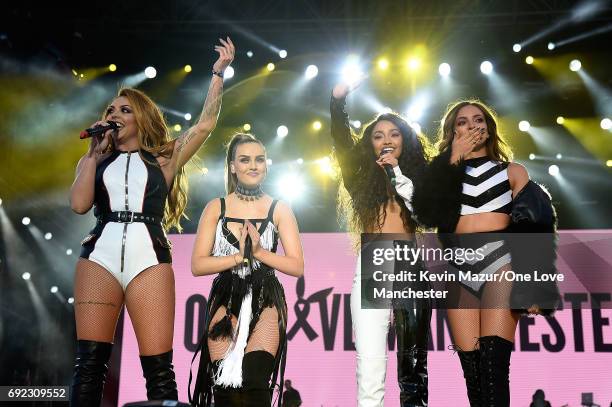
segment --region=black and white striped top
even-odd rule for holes
[[[512,209],[512,191],[508,176],[508,163],[495,161],[486,156],[465,160],[466,168],[462,186],[461,209],[460,215],[467,215],[479,213],[496,212],[510,214]]]

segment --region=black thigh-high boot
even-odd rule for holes
[[[270,407],[272,402],[272,391],[270,385],[270,381],[275,359],[269,352],[263,351],[254,351],[245,353],[242,366],[243,378],[243,407]]]
[[[481,407],[482,405],[481,378],[480,380],[480,350],[476,349],[477,350],[467,351],[457,350],[466,383],[467,393],[470,405],[470,407]]]
[[[424,407],[428,405],[428,381],[427,358],[427,345],[431,316],[431,308],[416,304],[416,309],[394,308],[394,316],[397,339],[398,381],[400,389],[400,406],[405,407],[411,407],[415,406]]]
[[[509,373],[510,359],[513,346],[512,342],[498,336],[485,336],[479,338],[480,348],[480,361],[481,375],[482,407],[509,407],[510,403],[509,382]]]
[[[172,362],[173,351],[171,350],[163,354],[148,356],[140,356],[140,359],[144,377],[146,379],[147,397],[150,400],[178,400],[177,385],[176,385]]]
[[[216,385],[213,386],[214,404],[215,407],[242,407],[242,388],[228,388]],[[218,371],[221,360],[217,360],[219,361],[212,362],[213,378],[216,376]]]
[[[70,406],[78,406],[95,407],[100,405],[102,397],[105,379],[108,368],[107,364],[110,358],[112,349],[112,343],[100,342],[85,340],[79,340],[77,344],[74,373],[71,387],[70,402]]]

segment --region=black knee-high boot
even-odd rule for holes
[[[269,352],[263,351],[255,351],[245,353],[242,366],[243,380],[243,407],[267,407],[271,406],[272,400],[272,391],[270,387],[270,380],[274,365],[274,357]]]
[[[147,396],[148,400],[178,400],[177,386],[175,380],[175,374],[173,370],[172,360],[173,352],[171,350],[162,354],[150,356],[140,356],[141,365],[143,370],[143,374],[146,380]]]
[[[509,384],[509,373],[510,359],[513,346],[512,342],[498,336],[486,336],[479,338],[480,346],[481,390],[482,392],[482,407],[509,407],[510,403]]]
[[[110,358],[112,349],[112,343],[100,342],[84,340],[78,340],[75,361],[75,366],[71,389],[70,402],[70,406],[78,406],[95,407],[100,405],[102,397],[105,379],[108,368],[107,364]]]
[[[426,407],[428,403],[428,381],[427,358],[427,344],[431,315],[431,308],[418,306],[413,309],[398,308],[394,309],[394,317],[397,337],[398,383],[400,390],[400,406],[405,407]]]
[[[216,385],[213,386],[214,404],[215,407],[237,407],[242,406],[242,388],[228,388]],[[221,360],[212,362],[213,377],[216,377],[219,367]]]
[[[468,399],[469,399],[470,407],[482,407],[482,398],[480,374],[480,350],[477,349],[472,351],[465,351],[457,350],[461,364],[466,384]]]

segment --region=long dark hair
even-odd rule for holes
[[[355,239],[362,233],[381,230],[386,218],[386,205],[391,195],[388,189],[390,185],[385,174],[375,162],[376,156],[371,138],[373,130],[377,123],[384,120],[391,122],[398,127],[402,137],[402,150],[398,161],[402,173],[416,183],[421,179],[430,156],[430,147],[426,138],[416,133],[406,120],[396,113],[384,113],[378,115],[370,122],[365,125],[361,136],[356,138],[355,151],[357,156],[350,161],[356,164],[352,170],[355,181],[351,187],[350,194],[344,186],[339,189],[337,210],[340,217],[346,219],[348,228]],[[396,199],[401,208],[401,216],[406,229],[417,227],[402,199]]]
[[[237,175],[231,173],[231,163],[235,158],[236,150],[239,145],[249,143],[258,143],[265,151],[265,147],[261,141],[257,139],[254,135],[246,133],[236,133],[231,139],[227,146],[226,152],[225,173],[226,192],[228,195],[235,191],[237,183]]]

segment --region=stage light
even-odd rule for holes
[[[529,131],[530,127],[530,123],[528,121],[522,120],[524,121],[520,121],[518,125],[519,130],[525,132]]]
[[[287,127],[284,125],[282,125],[277,128],[277,136],[281,138],[283,138],[287,136],[289,131]]]
[[[277,185],[277,189],[287,200],[292,201],[300,197],[303,193],[305,188],[304,183],[301,177],[296,174],[290,173],[283,176],[279,181]]]
[[[246,54],[248,58],[252,58],[253,56],[253,51],[249,50]]]
[[[332,175],[334,172],[330,157],[326,156],[324,157],[316,160],[316,164],[318,165],[319,169],[323,174],[328,175]]]
[[[301,158],[299,158],[296,160],[297,164],[302,165],[304,162],[305,161]]]
[[[74,303],[74,299],[73,297],[69,297],[67,301],[68,301],[69,304],[73,304]]]
[[[359,65],[359,59],[355,56],[349,56],[341,71],[342,79],[345,82],[352,85],[359,81],[364,75],[362,70]]]
[[[144,71],[145,76],[150,79],[155,78],[157,74],[157,72],[155,68],[151,66],[148,66]]]
[[[25,280],[29,280],[31,278],[31,274],[29,272],[25,272],[22,274],[22,278]]]
[[[57,286],[53,286],[50,288],[50,292],[52,293],[56,293],[58,292],[58,288]]]
[[[612,167],[612,160],[607,160],[606,162],[606,166],[608,167]]]
[[[0,207],[2,204],[2,200],[0,197]]]
[[[235,72],[233,67],[232,66],[228,66],[225,70],[223,76],[224,79],[230,79],[233,77],[234,77]]]
[[[556,159],[561,160],[563,156],[562,155],[561,153],[557,153],[556,155]]]
[[[449,76],[451,72],[451,68],[450,64],[446,63],[441,63],[438,70],[440,75],[443,76]]]
[[[532,153],[530,154],[529,155],[529,160],[534,160],[536,156],[534,156],[536,155]]]
[[[71,256],[73,252],[72,249],[67,249],[66,251],[66,255],[70,256],[70,254]]]
[[[483,61],[480,66],[480,69],[483,74],[487,75],[491,74],[493,70],[493,66],[491,62],[489,61]]]
[[[534,60],[535,59],[531,56],[527,56],[525,59],[526,64],[530,64],[529,65],[533,64]]]
[[[272,72],[273,70],[274,72],[275,66],[272,62],[268,63],[266,67],[268,71]]]
[[[377,65],[379,69],[384,70],[388,69],[389,65],[389,61],[385,58],[381,58],[377,61]]]
[[[203,167],[202,170],[202,175],[204,175],[208,174],[209,170],[207,167]]]
[[[553,42],[549,42],[547,46],[548,50],[554,50],[555,48],[555,44]]]
[[[28,225],[31,223],[31,219],[28,217],[23,217],[22,220],[22,224],[27,226]]]
[[[52,238],[52,233],[48,232],[44,235],[44,239],[47,240],[51,240]]]
[[[580,70],[581,68],[581,63],[579,60],[575,59],[570,62],[569,67],[571,71],[576,72]]]
[[[600,127],[604,130],[610,130],[612,127],[612,120],[608,118],[603,118],[600,123]]]
[[[243,126],[243,130],[247,132],[251,130],[251,125],[249,123],[245,123]]]
[[[187,113],[184,115],[184,119],[188,121],[191,120],[192,116],[190,113]]]
[[[268,158],[266,161],[266,164],[269,166],[271,166],[273,163],[272,159]]]
[[[180,132],[182,128],[180,124],[175,124],[173,127],[174,131],[179,132]]]
[[[283,59],[287,57],[287,51],[285,50],[280,50],[279,52],[279,56],[282,60]]]
[[[357,129],[361,128],[361,124],[362,125],[360,121],[359,120],[355,120],[350,123],[353,127]]]
[[[318,131],[319,130],[322,128],[322,124],[319,120],[313,122],[312,127],[313,129]]]
[[[310,79],[308,80],[315,78],[318,74],[318,67],[315,65],[310,65],[306,68],[305,73],[305,75],[306,79]]]
[[[184,66],[184,70],[186,73],[190,73],[192,70],[192,69],[191,65],[186,65]]]
[[[562,125],[565,121],[564,117],[562,116],[558,116],[556,119],[556,123],[560,125]]]
[[[408,119],[411,121],[416,121],[421,119],[423,114],[423,105],[420,103],[414,103],[408,110],[406,114]]]
[[[419,59],[415,57],[412,57],[408,59],[407,65],[409,70],[414,71],[415,71],[420,67],[421,63],[420,59]]]
[[[548,171],[549,175],[553,176],[554,177],[558,176],[560,172],[560,170],[558,166],[553,164],[554,165],[549,166]]]
[[[420,124],[416,122],[413,122],[409,124],[413,129],[418,136],[419,133],[420,135],[422,130]]]
[[[515,45],[514,43],[512,50],[516,53],[520,52],[522,48],[520,44],[516,43]]]
[[[74,69],[71,70],[74,76],[76,77],[78,76],[78,72]]]
[[[108,68],[110,72],[115,72],[117,70],[117,66],[114,64],[110,64]]]

